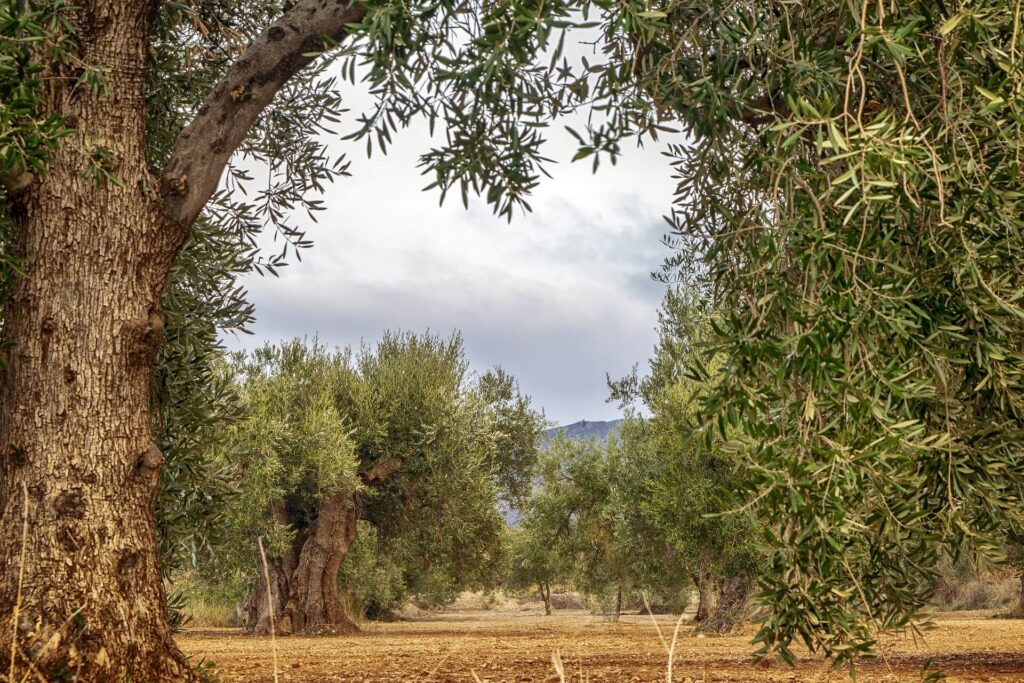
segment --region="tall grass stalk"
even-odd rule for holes
[[[271,586],[269,568],[261,538],[257,537],[259,551],[263,567],[264,576],[267,588],[267,600],[268,604],[272,654],[273,664],[273,674],[274,682],[278,683],[278,660],[276,643],[275,624],[275,617],[273,599],[273,593]]]

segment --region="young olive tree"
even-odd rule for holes
[[[621,428],[623,451],[621,481],[632,487],[629,497],[637,531],[631,535],[647,542],[649,556],[664,558],[651,574],[686,575],[698,592],[696,619],[704,629],[718,631],[728,629],[745,616],[747,604],[763,561],[755,547],[759,524],[744,507],[741,489],[745,465],[720,437],[707,440],[701,424],[700,403],[713,387],[693,377],[690,364],[709,360],[702,354],[713,333],[714,317],[697,290],[675,287],[667,290],[659,316],[659,340],[647,376],[632,375],[611,385],[613,397],[627,406],[640,399],[651,416],[630,415]]]
[[[603,612],[616,619],[625,601],[638,591],[650,588],[651,574],[642,573],[649,560],[643,553],[644,539],[630,534],[638,529],[626,522],[636,501],[629,498],[621,467],[622,451],[617,441],[575,440],[558,433],[541,454],[537,471],[538,485],[524,510],[516,572],[522,577],[533,576],[548,603],[551,583],[569,581],[579,590],[599,601]],[[653,579],[660,585],[663,576]]]

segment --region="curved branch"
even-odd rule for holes
[[[167,220],[186,234],[217,187],[226,164],[263,111],[283,86],[322,52],[325,40],[340,41],[347,35],[349,25],[361,21],[366,11],[365,5],[347,0],[300,0],[256,38],[207,96],[193,120],[179,135],[173,152],[162,174],[160,185]]]

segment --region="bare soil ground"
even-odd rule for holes
[[[666,681],[667,653],[649,616],[625,616],[616,624],[582,611],[560,612],[549,618],[534,612],[505,613],[464,611],[393,623],[367,623],[358,635],[330,637],[291,637],[276,639],[279,681],[317,683],[345,681],[496,682],[557,681],[551,653],[560,652],[567,682],[631,681]],[[886,638],[885,656],[862,661],[857,668],[858,682],[920,681],[922,668],[930,658],[956,682],[1024,682],[1024,620],[990,619],[990,613],[936,614],[936,629],[927,633],[924,644],[909,636]],[[753,626],[728,637],[698,637],[690,624],[683,622],[675,654],[673,680],[680,683],[723,681],[777,682],[847,681],[847,671],[830,671],[828,664],[817,658],[805,658],[793,669],[777,662],[754,665],[751,659]],[[250,636],[229,628],[188,631],[177,639],[189,656],[214,662],[219,675],[224,682],[267,683],[274,681],[272,640]],[[672,617],[657,617],[664,638],[671,643],[675,621]]]

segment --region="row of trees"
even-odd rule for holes
[[[1017,1],[954,4],[938,0],[881,3],[741,1],[499,3],[296,0],[156,2],[36,0],[0,3],[0,239],[3,371],[0,395],[0,615],[19,615],[14,654],[0,653],[55,676],[70,671],[84,679],[185,680],[195,677],[169,635],[155,507],[164,462],[191,451],[182,420],[160,418],[179,399],[153,390],[153,378],[211,377],[205,361],[193,367],[189,347],[208,349],[209,329],[167,356],[171,374],[154,372],[175,297],[199,292],[202,281],[217,286],[193,302],[213,306],[260,230],[270,225],[297,246],[305,240],[287,221],[292,208],[316,209],[316,192],[346,169],[325,153],[320,133],[341,111],[325,54],[341,55],[349,79],[362,63],[374,101],[354,132],[380,149],[416,115],[446,130],[421,161],[441,191],[479,192],[503,215],[522,205],[542,173],[543,128],[557,115],[584,103],[596,113],[581,136],[578,158],[616,152],[622,137],[680,124],[691,139],[672,150],[680,183],[670,242],[679,253],[668,274],[701,282],[721,313],[710,341],[720,362],[693,364],[708,393],[700,399],[704,441],[726,440],[749,466],[747,488],[771,544],[762,650],[789,656],[793,639],[845,660],[872,647],[879,630],[908,626],[928,596],[940,547],[989,539],[1020,523],[1024,386],[1020,156],[1024,102],[1024,47]],[[183,463],[166,470],[195,499],[179,510],[173,496],[161,498],[163,520],[190,519],[203,505],[203,467]],[[561,58],[561,32],[582,22],[597,56],[576,66]],[[266,167],[269,182],[246,200],[235,191],[248,175],[230,164],[234,154]],[[173,272],[190,246],[200,279]],[[185,533],[164,552],[192,552]],[[202,425],[201,409],[176,414]]]
[[[660,340],[647,378],[632,376],[613,384],[613,395],[627,405],[641,400],[652,415],[643,418],[634,410],[608,442],[568,440],[557,436],[540,456],[537,488],[526,504],[520,528],[514,534],[514,580],[517,585],[535,584],[549,609],[550,586],[569,582],[582,592],[601,597],[607,610],[618,613],[624,602],[680,611],[695,588],[699,599],[695,618],[707,628],[725,629],[744,616],[757,573],[763,569],[763,557],[755,547],[757,523],[736,491],[743,463],[723,449],[721,439],[706,445],[697,418],[698,400],[705,387],[685,372],[699,344],[708,340],[709,315],[691,293],[671,289],[662,308]]]
[[[231,356],[216,367],[215,377],[237,397],[237,419],[209,446],[209,466],[234,488],[209,502],[219,523],[217,542],[197,558],[201,582],[239,600],[239,620],[259,633],[323,632],[354,628],[345,605],[361,614],[389,612],[411,596],[441,606],[466,589],[538,589],[550,614],[552,586],[570,588],[590,597],[615,616],[627,605],[682,611],[695,588],[698,594],[697,619],[709,628],[724,629],[743,616],[762,558],[753,545],[756,522],[749,513],[726,515],[742,504],[735,491],[741,464],[722,450],[720,441],[706,448],[694,420],[701,385],[683,372],[696,344],[707,337],[709,318],[692,295],[671,291],[662,310],[662,331],[649,378],[628,378],[613,387],[624,402],[643,400],[653,415],[643,419],[635,412],[608,442],[570,440],[560,434],[541,445],[544,421],[501,368],[479,375],[470,373],[460,338],[388,333],[377,345],[331,352],[317,342],[294,341]],[[518,511],[519,525],[507,529],[501,509]],[[263,542],[267,567],[257,547]]]

